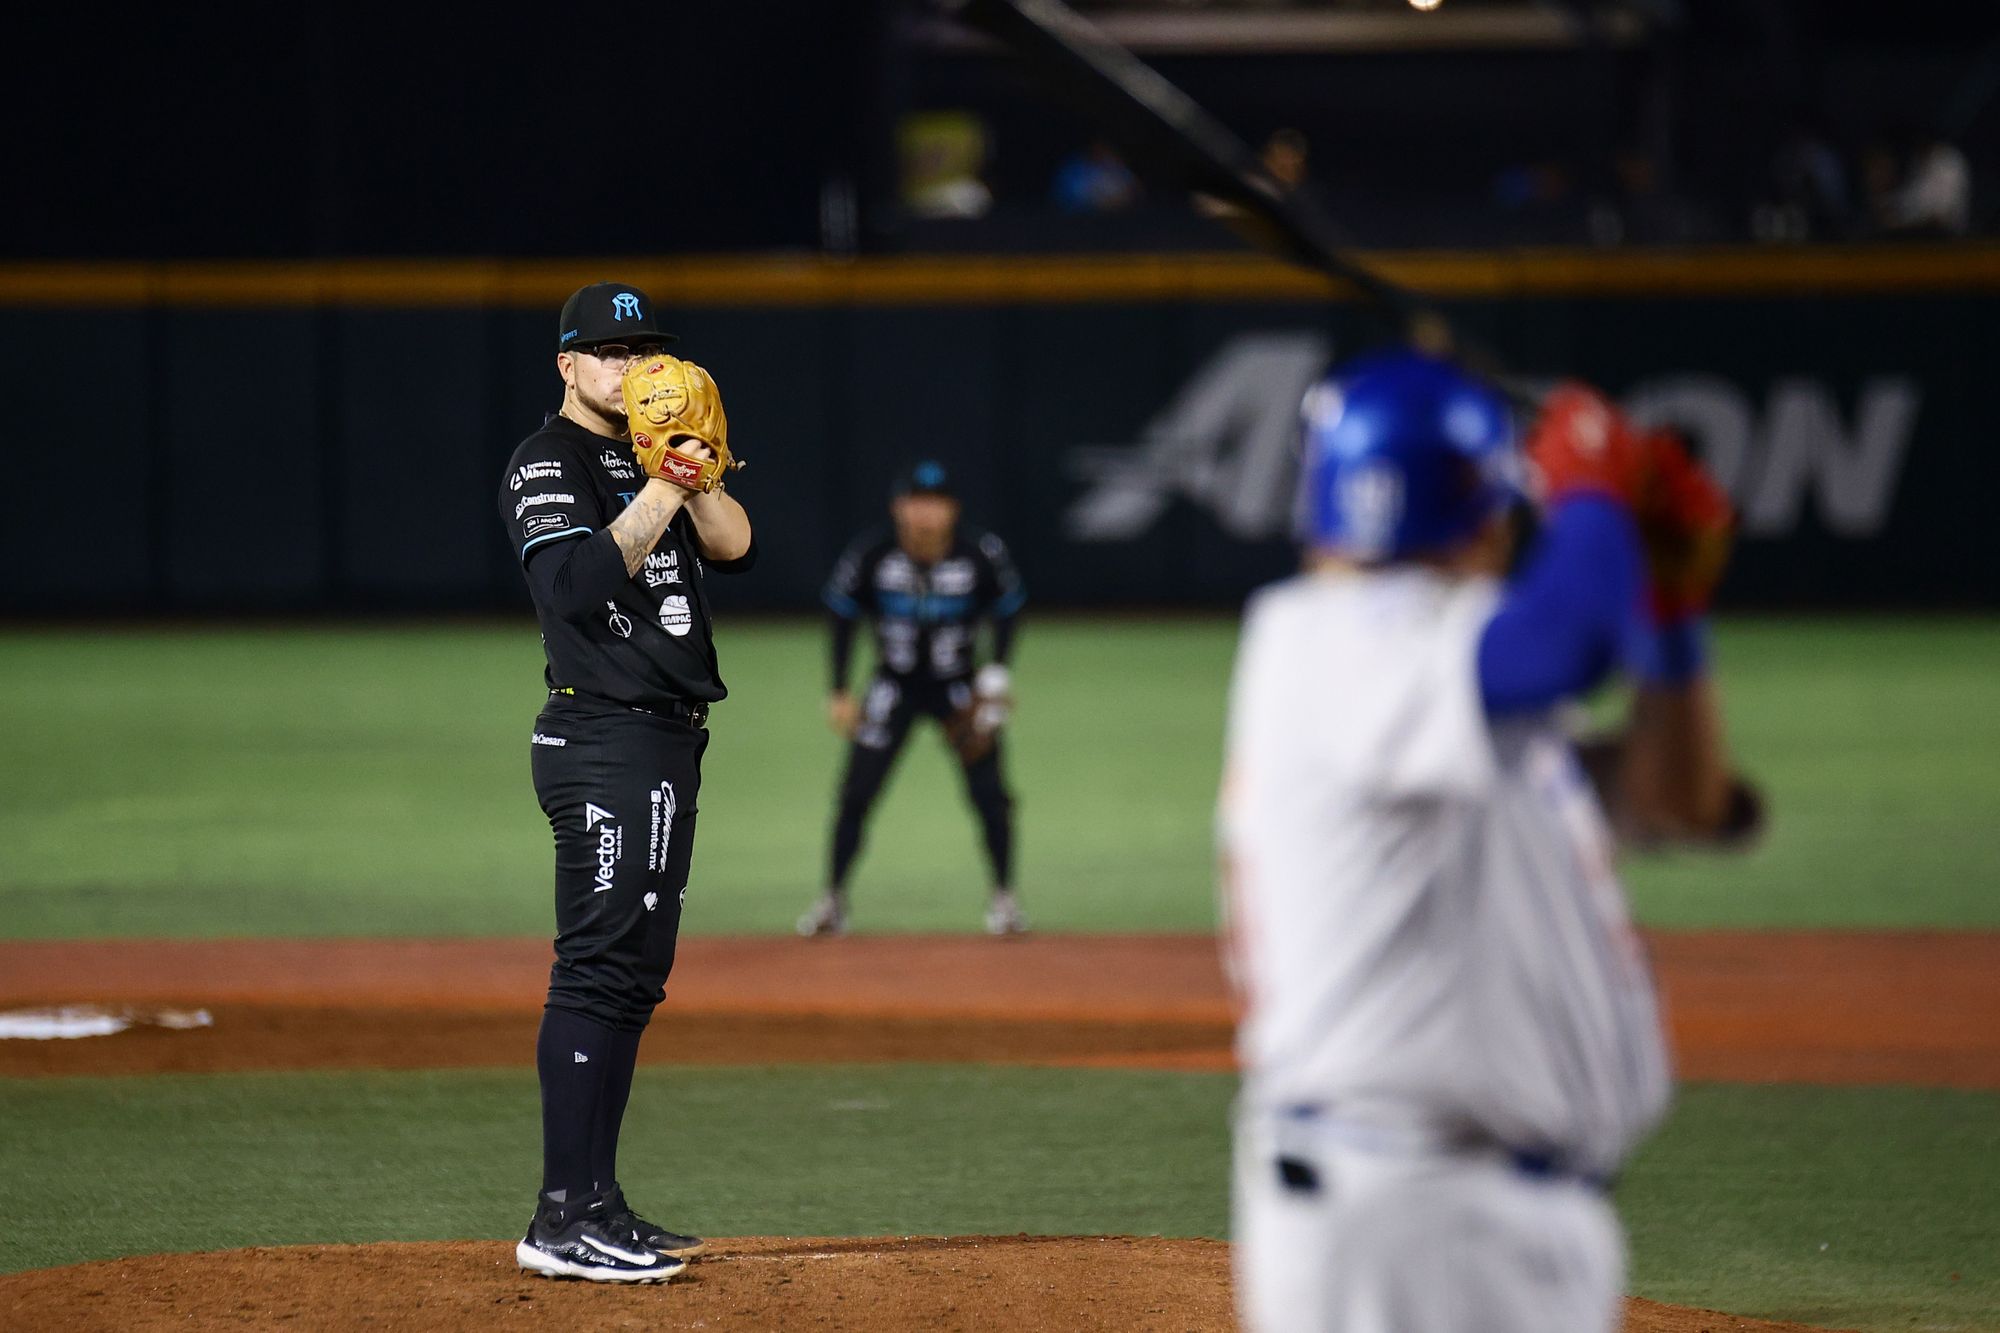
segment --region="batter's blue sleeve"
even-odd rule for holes
[[[1707,674],[1709,656],[1707,623],[1703,618],[1694,617],[1658,625],[1646,618],[1639,618],[1628,635],[1625,652],[1625,664],[1631,674],[1645,684],[1663,688],[1683,687]]]
[[[1535,711],[1589,690],[1615,665],[1637,607],[1643,578],[1643,559],[1633,518],[1624,506],[1600,496],[1579,495],[1561,504],[1549,516],[1537,542],[1481,636],[1477,658],[1482,701],[1489,716]]]

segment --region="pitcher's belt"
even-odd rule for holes
[[[705,728],[710,706],[704,701],[675,701],[654,705],[642,706],[621,703],[578,691],[572,687],[552,687],[549,694],[579,698],[607,706],[624,708],[678,722],[696,729]]]

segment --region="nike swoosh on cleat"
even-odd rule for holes
[[[662,1261],[659,1255],[650,1251],[634,1253],[603,1244],[588,1236],[579,1236],[580,1241],[604,1254],[641,1267],[651,1267],[659,1265]]]

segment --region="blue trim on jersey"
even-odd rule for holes
[[[853,599],[828,588],[822,595],[822,600],[826,606],[836,614],[848,619],[858,619],[861,614],[861,606]]]
[[[972,598],[968,595],[918,595],[900,592],[878,592],[877,601],[882,615],[887,618],[913,620],[919,623],[934,623],[965,618],[971,610]]]
[[[1026,604],[1025,588],[1017,588],[1012,592],[1000,600],[993,609],[992,615],[1003,617],[1014,615]]]
[[[594,530],[587,527],[576,527],[553,533],[541,535],[525,543],[521,550],[521,555],[524,559],[528,551],[537,545],[574,536],[585,536],[591,534]]]
[[[1709,655],[1707,625],[1702,617],[1691,618],[1662,625],[1644,621],[1635,624],[1627,638],[1625,654],[1627,668],[1640,680],[1651,685],[1669,688],[1682,687],[1707,674]]]

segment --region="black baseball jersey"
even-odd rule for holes
[[[638,574],[620,582],[614,595],[576,619],[566,618],[547,604],[530,577],[547,663],[547,684],[642,709],[719,700],[726,696],[712,641],[710,614],[702,585],[705,569],[697,551],[692,517],[683,509],[670,523]],[[558,554],[558,548],[602,530],[633,500],[645,479],[623,442],[594,434],[565,417],[554,416],[515,450],[499,487],[501,517],[523,564]]]
[[[920,565],[901,549],[892,530],[878,530],[861,538],[840,558],[823,594],[824,601],[835,614],[850,620],[866,616],[872,620],[880,669],[901,677],[959,678],[974,669],[973,650],[976,627],[981,618],[1005,619],[1020,611],[1026,592],[1006,547],[996,535],[961,526],[945,556],[931,566]]]

